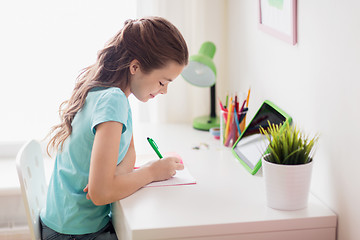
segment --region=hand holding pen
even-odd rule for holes
[[[163,157],[160,152],[157,145],[154,140],[148,137],[147,139],[150,145],[153,149],[160,159],[156,161],[151,163],[150,167],[153,177],[154,181],[159,181],[166,180],[174,176],[175,175],[177,170],[183,170],[184,168],[181,159],[178,158],[173,156],[163,158]]]

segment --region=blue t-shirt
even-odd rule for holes
[[[41,213],[41,219],[47,226],[60,233],[67,234],[84,234],[96,232],[105,226],[109,221],[110,205],[98,206],[94,205],[91,200],[86,200],[86,195],[83,191],[88,182],[90,163],[92,148],[96,131],[95,128],[98,124],[109,121],[115,121],[123,124],[118,159],[117,163],[119,164],[127,152],[132,136],[132,121],[130,105],[126,96],[119,88],[98,88],[94,89],[88,93],[85,103],[81,110],[77,112],[72,123],[72,133],[64,143],[63,150],[58,152],[56,158],[53,172],[48,189],[46,207]]]

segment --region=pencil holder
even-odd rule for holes
[[[245,113],[236,113],[236,116],[233,111],[228,111],[227,109],[223,110],[220,110],[220,144],[226,147],[232,147],[241,133],[241,128],[239,128],[246,124],[245,123],[245,118],[241,115]],[[241,122],[238,122],[240,118]]]

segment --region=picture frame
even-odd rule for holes
[[[297,0],[259,0],[259,23],[258,25],[259,29],[277,38],[294,45],[297,43]]]

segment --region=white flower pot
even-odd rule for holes
[[[267,205],[272,208],[282,210],[295,210],[302,209],[307,207],[311,179],[312,167],[312,160],[310,163],[298,165],[283,165],[271,163],[267,161],[263,158],[262,161],[263,174],[265,183],[265,187],[267,199]]]

